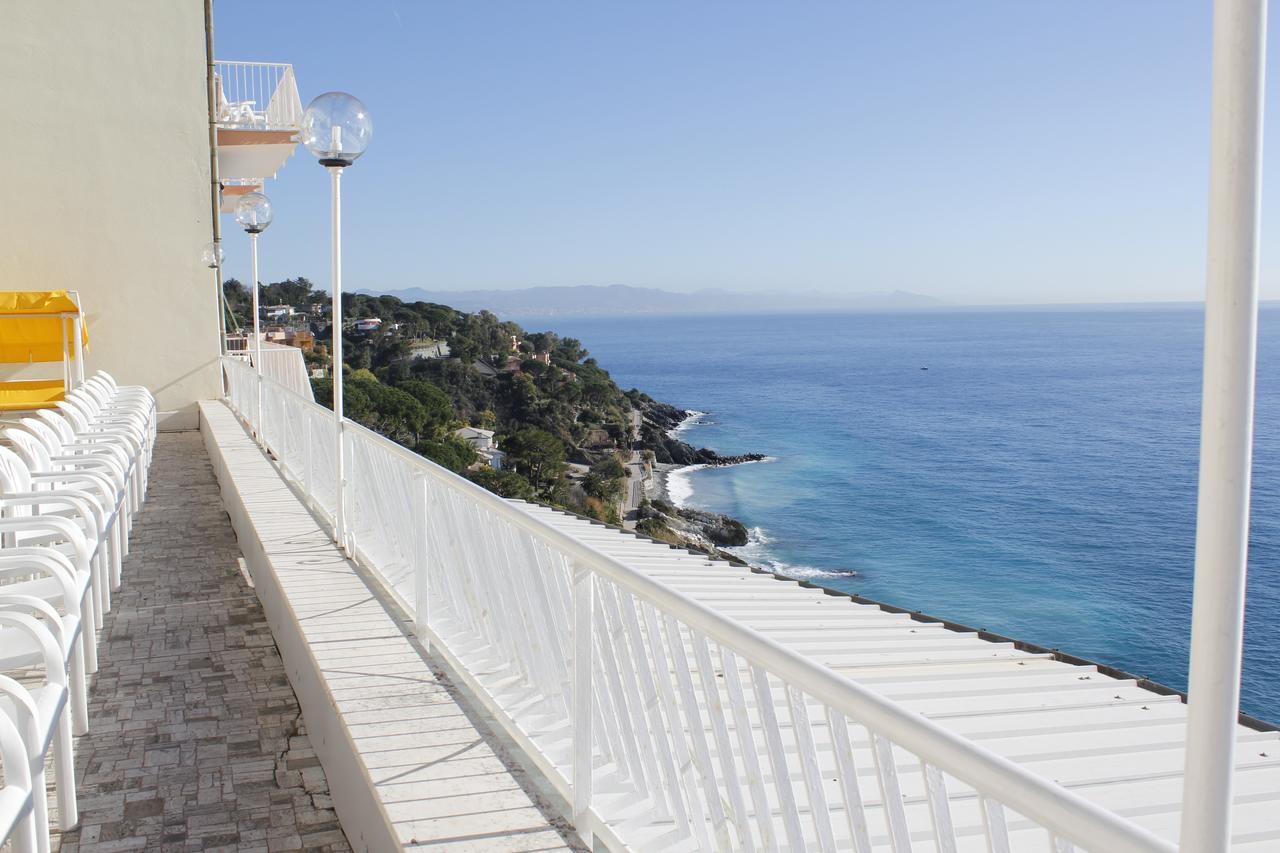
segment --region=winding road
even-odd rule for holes
[[[636,438],[631,447],[629,459],[626,466],[627,474],[627,484],[623,504],[622,518],[624,529],[634,529],[638,518],[638,509],[645,495],[645,470],[642,451],[639,446],[639,437],[642,420],[641,412],[633,409],[630,413],[630,422]]]

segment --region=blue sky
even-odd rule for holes
[[[1199,299],[1203,289],[1209,115],[1210,1],[982,2],[601,2],[261,2],[216,0],[215,37],[218,58],[293,62],[304,102],[326,90],[343,89],[365,100],[376,122],[373,144],[344,180],[344,284],[349,289],[470,289],[614,283],[685,290],[713,287],[757,291],[821,290],[853,293],[905,289],[964,304]],[[278,217],[260,245],[264,281],[302,274],[328,287],[328,183],[322,170],[302,148],[267,187]],[[1263,296],[1280,299],[1278,182],[1268,177],[1264,212]],[[247,253],[227,216],[228,272],[247,266]],[[1267,152],[1273,176],[1279,169],[1273,108]]]

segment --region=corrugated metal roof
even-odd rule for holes
[[[526,510],[623,562],[970,739],[1176,843],[1179,828],[1187,708],[1178,697],[1147,689],[1134,679],[1112,677],[1094,665],[1064,661],[1047,652],[1032,651],[898,613],[735,564],[680,550],[544,507],[525,504]],[[1233,851],[1280,851],[1280,733],[1238,727]],[[919,782],[904,778],[907,813],[923,834],[931,825]],[[1043,850],[1043,833],[1028,829],[1024,840]],[[854,752],[867,750],[866,744],[853,744]],[[967,822],[957,813],[957,826]]]

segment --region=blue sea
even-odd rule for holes
[[[684,440],[725,453],[762,452],[768,462],[684,473],[673,485],[688,504],[734,515],[752,529],[752,542],[741,553],[755,562],[826,585],[1098,660],[1185,690],[1191,601],[1203,316],[1198,306],[1147,309],[956,311],[892,314],[686,317],[560,318],[521,321],[530,330],[546,327],[581,340],[620,385],[704,414],[681,433]],[[1280,371],[1280,308],[1262,313],[1243,710],[1280,722]]]

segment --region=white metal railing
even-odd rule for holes
[[[302,350],[298,347],[264,340],[260,342],[263,374],[310,401],[314,400],[309,373]],[[227,355],[254,365],[255,354],[251,336],[227,335]]]
[[[219,126],[234,129],[281,130],[297,130],[301,126],[302,108],[292,66],[284,63],[270,63],[217,61],[215,65],[215,80],[217,92],[217,119]]]
[[[941,727],[541,521],[527,511],[349,421],[342,427],[348,479],[342,490],[350,554],[374,573],[414,619],[419,636],[445,658],[569,804],[576,829],[618,848],[754,850],[916,850],[1173,851],[1175,847],[1105,809]],[[258,375],[240,359],[225,359],[230,404],[255,432],[311,506],[332,524],[338,498],[333,413]]]

